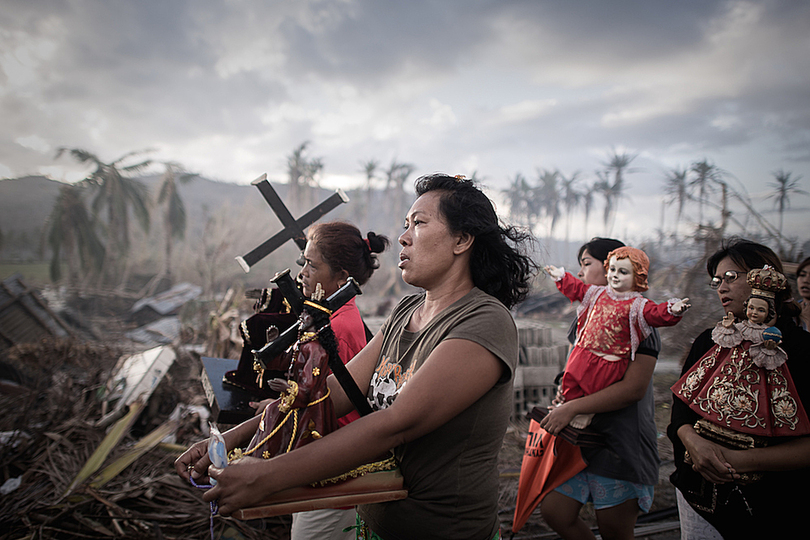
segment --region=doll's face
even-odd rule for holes
[[[609,286],[616,292],[626,292],[634,290],[635,278],[632,262],[629,258],[618,259],[614,256],[610,258],[608,269],[607,278]]]
[[[751,297],[748,301],[746,312],[746,316],[749,321],[756,324],[764,324],[768,318],[769,306],[766,300],[759,298]]]

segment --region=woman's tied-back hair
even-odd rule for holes
[[[749,240],[736,237],[732,237],[722,243],[722,247],[707,260],[707,270],[710,277],[714,277],[719,264],[723,259],[728,258],[746,272],[769,265],[777,271],[784,274],[782,262],[775,252],[766,246]],[[780,317],[797,317],[801,309],[793,300],[789,281],[785,289],[776,295],[776,304],[781,306],[778,311]],[[744,279],[746,276],[739,276],[738,279]]]
[[[442,174],[431,174],[416,179],[415,187],[418,197],[432,191],[440,191],[439,209],[450,230],[455,233],[466,233],[474,237],[470,264],[473,282],[476,287],[500,300],[508,309],[525,299],[529,292],[532,277],[539,267],[526,252],[533,241],[531,234],[510,226],[501,226],[492,202],[471,180]]]
[[[581,261],[584,252],[587,250],[592,257],[604,263],[608,258],[608,254],[615,249],[625,246],[625,244],[618,240],[610,238],[594,237],[587,243],[582,246],[578,252],[577,261]]]
[[[366,239],[362,238],[359,228],[350,223],[342,221],[333,221],[313,224],[307,231],[307,240],[314,243],[324,260],[330,267],[334,274],[344,270],[361,285],[365,284],[379,265],[376,254],[385,251],[390,243],[388,237],[369,232]]]
[[[611,250],[603,264],[607,273],[610,260],[615,256],[617,260],[630,259],[634,273],[634,290],[640,292],[648,290],[649,259],[645,252],[637,248],[626,246]]]

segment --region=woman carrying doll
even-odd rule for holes
[[[561,386],[564,401],[569,401],[601,390],[621,379],[640,344],[650,333],[653,327],[671,326],[677,324],[690,305],[687,299],[671,299],[665,303],[657,304],[640,295],[648,289],[647,278],[650,261],[643,251],[636,248],[625,246],[611,251],[605,264],[608,286],[588,285],[564,270],[548,265],[545,270],[555,279],[558,289],[572,301],[581,301],[577,311],[577,338],[568,360]],[[582,428],[588,425],[593,415],[577,415],[571,422],[572,427]]]
[[[646,291],[649,260],[644,252],[636,248],[622,246],[609,252],[603,266],[607,274],[607,285],[590,285],[554,266],[545,267],[546,272],[555,279],[558,289],[572,301],[578,301],[576,341],[568,359],[561,385],[562,409],[570,410],[571,403],[604,390],[622,379],[641,342],[651,334],[653,328],[675,325],[689,307],[688,299],[672,299],[665,303],[655,304],[642,296],[641,292]],[[546,521],[565,538],[593,538],[593,534],[577,516],[590,488],[590,476],[581,474],[586,467],[580,448],[561,441],[556,435],[568,424],[576,428],[586,427],[594,417],[594,412],[572,416],[566,413],[556,414],[554,407],[539,423],[541,444],[545,449],[540,460],[524,457],[521,473],[522,482],[519,488],[517,507],[530,509],[539,502]],[[599,500],[600,532],[608,538],[628,538],[632,536],[632,528],[639,506],[622,499],[623,492],[632,493],[644,490],[642,486],[632,486],[603,477],[617,492],[612,500]],[[518,530],[527,517],[525,511],[517,512],[514,525]],[[602,511],[612,507],[621,507],[607,515]]]
[[[682,538],[790,538],[804,522],[805,501],[798,493],[810,480],[810,438],[807,434],[806,404],[810,402],[810,337],[793,322],[799,308],[791,301],[789,284],[779,278],[783,274],[781,260],[768,248],[752,241],[733,239],[708,259],[706,268],[727,316],[719,325],[702,333],[694,342],[684,364],[681,380],[673,387],[672,419],[667,431],[672,442],[676,468],[670,479],[677,489]],[[775,280],[771,286],[764,283],[766,274]],[[732,449],[729,438],[741,443]],[[776,338],[767,346],[769,334]],[[765,303],[769,314],[762,316]],[[756,349],[769,352],[761,356]]]
[[[733,323],[733,312],[729,313],[712,331],[713,347],[671,387],[674,395],[702,417],[694,426],[700,435],[732,448],[749,448],[774,444],[770,437],[796,437],[810,434],[810,421],[801,402],[786,362],[788,354],[780,347],[782,331],[772,326],[776,321],[776,294],[785,290],[787,283],[786,276],[767,266],[749,271],[746,279],[752,291],[745,304],[747,320]],[[711,507],[716,503],[716,493],[712,486],[706,486],[707,493],[711,492],[714,501],[704,501],[703,505]],[[741,481],[751,482],[762,476],[758,473],[740,475]],[[691,457],[686,452],[685,463],[691,463]]]

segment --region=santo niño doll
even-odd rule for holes
[[[733,313],[729,313],[712,331],[712,339],[715,344],[672,388],[673,393],[701,417],[695,428],[703,436],[732,447],[741,442],[750,447],[769,443],[766,438],[774,437],[807,435],[810,431],[810,422],[799,398],[787,364],[787,353],[779,346],[782,332],[774,326],[780,306],[777,299],[786,286],[787,280],[784,275],[769,266],[748,272],[747,282],[753,291],[745,303],[747,320],[735,322]]]
[[[665,303],[657,304],[640,295],[648,289],[649,258],[642,250],[626,246],[610,252],[605,262],[608,286],[587,285],[560,267],[546,266],[545,270],[556,282],[557,288],[572,301],[581,301],[577,311],[577,337],[567,363],[561,384],[562,399],[566,401],[594,393],[620,380],[639,345],[651,332],[653,327],[671,326],[677,324],[690,305],[687,299],[671,299]],[[588,425],[593,415],[577,415],[571,422],[572,427],[582,428]]]
[[[289,362],[285,379],[274,379],[269,382],[272,389],[280,393],[280,397],[265,406],[257,431],[249,445],[241,454],[262,457],[266,459],[304,445],[335,430],[338,426],[327,384],[330,356],[338,358],[337,341],[329,324],[330,311],[321,302],[322,296],[317,289],[310,300],[306,300],[300,318],[300,324],[297,341],[283,355]]]

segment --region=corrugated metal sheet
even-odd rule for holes
[[[0,350],[22,343],[34,342],[44,337],[69,337],[71,333],[67,326],[51,311],[36,291],[27,287],[19,274],[15,274],[0,283]]]
[[[198,297],[202,291],[201,287],[188,283],[181,283],[168,290],[155,296],[140,300],[133,305],[132,312],[136,313],[145,307],[149,307],[162,316],[175,314],[179,308],[188,302]]]

